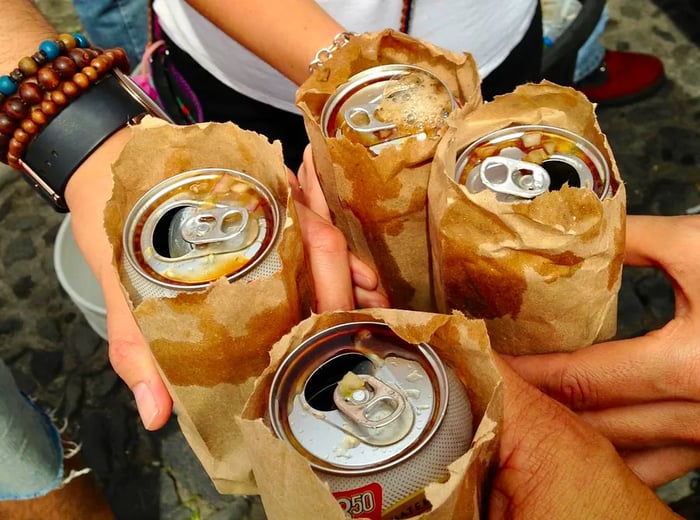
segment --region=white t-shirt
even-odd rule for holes
[[[412,35],[456,52],[471,52],[483,78],[500,64],[523,37],[532,20],[537,0],[413,0],[410,29]],[[153,6],[162,27],[171,39],[221,82],[246,96],[287,111],[298,112],[294,104],[296,85],[232,39],[187,4],[185,0],[155,0]],[[387,28],[399,29],[403,0],[316,0],[319,5],[349,31],[362,32],[381,30]]]

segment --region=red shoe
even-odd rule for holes
[[[648,97],[655,93],[661,86],[665,80],[664,67],[661,60],[650,54],[606,50],[601,66],[595,71],[575,85],[577,89],[586,95],[591,102],[604,106],[617,106],[632,103]]]

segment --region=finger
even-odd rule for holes
[[[112,366],[117,374],[133,392],[140,417],[145,428],[149,430],[155,430],[166,424],[172,409],[172,400],[158,370],[149,348],[138,327],[118,284],[116,274],[108,281],[103,278],[103,290],[107,312],[107,325],[109,341],[109,355]]]
[[[141,419],[146,429],[153,430],[160,428],[168,421],[172,408],[172,401],[153,359],[150,350],[137,325],[123,294],[117,275],[111,263],[112,251],[100,219],[94,215],[102,215],[104,210],[104,202],[99,195],[87,200],[87,204],[76,208],[72,213],[71,221],[76,242],[100,284],[105,301],[110,359],[113,368],[117,374],[133,392]]]
[[[697,419],[700,415],[700,404],[687,401],[664,401],[584,412],[578,415],[612,442],[618,449],[631,450],[686,444],[698,444],[700,440],[700,424]]]
[[[624,497],[627,507],[637,508],[641,503],[652,508],[653,493],[637,480],[619,457],[610,443],[563,406],[548,398],[522,380],[497,357],[496,361],[504,382],[504,405],[500,451],[500,466],[493,483],[489,504],[489,518],[570,518],[572,511],[586,511],[585,518],[607,518],[622,517],[620,512],[609,509],[610,504],[621,505],[617,500],[600,500],[601,497]],[[624,511],[632,517],[637,517],[639,511]]]
[[[322,312],[336,310],[350,310],[354,308],[354,300],[347,244],[342,233],[328,221],[318,215],[302,204],[296,204],[296,208],[299,215],[304,246],[311,270],[316,298],[316,312]]]
[[[361,308],[385,308],[389,307],[389,302],[387,296],[380,292],[375,290],[367,290],[357,286],[353,288],[354,299],[355,298],[356,307]]]
[[[681,216],[669,217],[647,216],[629,216],[627,220],[625,264],[633,266],[653,266],[662,269],[673,280],[676,291],[676,315],[684,315],[700,305],[700,271],[696,269],[695,260],[697,255],[692,252],[700,248],[700,216]]]
[[[297,202],[301,203],[305,203],[303,191],[300,185],[298,178],[293,174],[291,170],[287,168],[287,175],[288,181],[292,194],[293,199]]]
[[[352,280],[354,284],[353,288],[355,301],[356,306],[360,308],[389,307],[390,304],[387,296],[381,291],[377,289],[378,285],[378,278],[374,270],[352,253],[348,253]]]
[[[625,262],[634,266],[652,266],[678,260],[687,256],[689,242],[700,243],[700,216],[669,216],[629,215],[626,220],[626,239]]]
[[[621,453],[622,458],[634,473],[648,486],[655,488],[674,480],[700,467],[700,448],[688,446],[676,446]]]
[[[681,321],[675,320],[663,328],[642,337],[598,344],[571,353],[522,356],[504,356],[513,369],[525,379],[546,393],[575,410],[605,408],[652,401],[681,399],[700,400],[700,380],[697,376],[700,366],[700,352],[695,346],[696,341],[692,329],[685,330]]]
[[[376,289],[378,285],[378,278],[375,271],[367,264],[361,260],[353,253],[349,253],[349,262],[352,279],[355,285],[365,290],[372,291]]]
[[[298,175],[299,182],[304,194],[304,203],[315,213],[330,222],[331,218],[330,212],[317,175],[310,146],[307,146],[304,152],[304,158],[299,170]]]

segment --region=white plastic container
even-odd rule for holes
[[[106,311],[103,294],[100,286],[86,262],[75,241],[71,228],[70,215],[66,215],[59,228],[54,245],[54,267],[59,281],[62,287],[82,313],[93,330],[104,339],[107,340]]]

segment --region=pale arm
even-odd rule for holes
[[[132,316],[120,289],[117,276],[111,264],[111,251],[103,226],[103,208],[111,193],[111,178],[110,165],[121,151],[131,130],[123,129],[108,139],[81,165],[68,182],[65,195],[68,206],[71,210],[73,230],[78,244],[92,270],[101,284],[108,313],[108,322],[110,359],[115,371],[134,393],[143,423],[149,429],[156,429],[164,425],[170,414],[172,402],[157,370],[149,349]],[[14,69],[21,58],[35,53],[41,41],[55,37],[57,32],[29,0],[4,0],[3,5],[3,14],[0,18],[0,74],[7,74]],[[36,196],[37,205],[44,203]]]
[[[300,84],[308,77],[308,66],[318,50],[330,46],[335,35],[344,30],[342,26],[331,17],[313,0],[228,1],[224,0],[187,0],[189,4],[215,25],[232,38],[262,59],[296,84]]]

